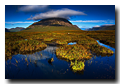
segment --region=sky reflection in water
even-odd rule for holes
[[[70,62],[64,61],[66,60],[59,59],[56,57],[55,50],[58,47],[52,46],[48,46],[47,48],[41,51],[33,53],[34,54],[29,54],[23,55],[21,54],[13,55],[12,59],[10,60],[5,61],[5,78],[10,79],[28,78],[31,79],[103,79],[108,78],[106,79],[111,79],[115,78],[115,53],[114,54],[111,56],[105,56],[103,57],[94,55],[90,60],[86,60],[85,62],[85,66],[84,71],[78,72],[79,73],[74,73],[70,68]],[[111,47],[103,44],[98,41],[97,41],[100,45],[104,46],[114,51],[115,52],[114,48]],[[53,57],[54,59],[55,60],[51,63],[52,64],[48,63],[48,59]],[[75,44],[75,42],[67,44],[70,45]]]

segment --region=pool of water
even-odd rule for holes
[[[68,43],[68,45],[73,45],[78,43],[75,42],[72,42]]]
[[[111,56],[103,56],[105,57],[94,55],[90,60],[86,60],[85,62],[85,66],[84,71],[79,72],[75,73],[70,69],[70,62],[64,61],[66,60],[58,59],[56,56],[55,51],[57,47],[53,46],[48,46],[47,48],[41,51],[33,53],[34,54],[24,54],[26,55],[21,54],[13,55],[12,59],[10,60],[5,61],[5,78],[8,79],[42,79],[114,79],[115,77],[115,53],[114,54]],[[109,46],[103,44],[98,41],[97,41],[100,45],[104,46],[114,51],[114,53],[115,51],[115,49]],[[50,63],[47,61],[51,58],[52,58],[55,60],[51,63]]]

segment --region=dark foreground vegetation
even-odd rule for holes
[[[5,35],[5,59],[11,59],[12,57],[12,55],[20,53],[20,54],[25,53],[30,53],[39,50],[45,49],[49,43],[58,45],[59,47],[60,48],[56,49],[56,54],[58,58],[60,58],[71,61],[71,68],[75,71],[79,71],[84,70],[84,60],[90,59],[91,58],[93,53],[101,55],[101,56],[112,55],[114,52],[109,49],[106,48],[101,46],[97,43],[96,39],[103,43],[104,43],[113,47],[115,47],[115,30],[107,31],[90,31],[72,30],[68,30],[66,31],[61,31],[43,32],[6,32]],[[77,42],[77,44],[73,45],[68,45],[69,42]]]

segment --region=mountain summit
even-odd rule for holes
[[[80,30],[80,28],[78,28],[73,25],[71,25],[73,24],[66,19],[62,18],[46,18],[48,19],[43,19],[39,21],[34,23],[24,30],[25,31],[53,31],[66,30]]]

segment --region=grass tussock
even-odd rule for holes
[[[71,69],[75,72],[84,70],[85,65],[83,61],[79,61],[75,60],[73,63],[72,60],[70,65]]]
[[[56,55],[59,57],[69,60],[79,60],[90,59],[91,58],[91,54],[88,50],[87,52],[87,48],[86,50],[82,45],[76,45],[78,44],[74,45],[69,45],[61,46],[60,48],[56,49]]]
[[[101,46],[97,43],[95,44],[89,44],[87,45],[83,44],[84,47],[89,50],[93,52],[91,53],[96,53],[98,55],[104,56],[108,55],[112,55],[114,52],[111,50],[105,47]]]

